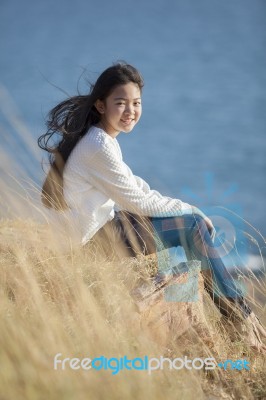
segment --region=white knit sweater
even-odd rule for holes
[[[179,200],[164,196],[155,190],[151,190],[149,186],[143,179],[134,175],[129,167],[123,162],[121,150],[117,140],[98,127],[93,126],[74,148],[69,157],[65,167],[63,176],[64,186],[64,198],[71,209],[64,214],[74,229],[80,236],[80,242],[84,244],[109,220],[113,219],[115,209],[126,210],[136,214],[154,217],[163,217],[176,216],[192,212],[191,206]]]

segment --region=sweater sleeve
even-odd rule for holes
[[[144,193],[148,193],[151,190],[149,184],[140,177],[133,174],[132,170],[130,169],[128,165],[123,162],[123,165],[126,169],[129,177],[131,177],[136,180],[135,181],[137,185],[140,189],[144,191]]]
[[[163,196],[157,192],[150,189],[148,184],[135,179],[134,175],[128,174],[127,167],[125,163],[119,159],[116,153],[108,143],[104,143],[98,151],[91,157],[85,159],[86,166],[88,173],[88,179],[92,185],[100,191],[104,193],[116,203],[120,208],[139,215],[144,215],[152,217],[163,217],[178,216],[183,214],[192,212],[191,206],[179,200]]]
[[[167,197],[162,195],[162,194],[155,190],[151,189],[150,188],[149,184],[144,180],[141,177],[134,175],[132,171],[127,164],[124,163],[125,166],[130,177],[131,175],[135,180],[138,187],[144,191],[145,194],[153,192],[152,193],[159,198],[160,198]]]
[[[135,175],[133,175],[135,179],[137,186],[145,192],[143,193],[148,193],[150,191],[150,187],[149,184],[140,177]]]

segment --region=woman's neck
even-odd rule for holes
[[[115,129],[110,128],[109,129],[103,121],[98,122],[100,123],[95,124],[95,126],[101,129],[112,138],[114,139],[118,136],[120,132],[118,131],[113,130]]]

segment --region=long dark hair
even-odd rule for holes
[[[141,76],[137,69],[130,65],[123,62],[119,62],[108,68],[100,75],[95,84],[91,84],[89,94],[71,97],[60,103],[49,112],[47,122],[47,131],[38,138],[38,146],[49,153],[49,161],[51,166],[42,189],[42,201],[45,206],[49,208],[54,208],[58,210],[68,208],[63,196],[63,170],[69,156],[76,145],[79,141],[87,132],[91,126],[100,122],[101,115],[96,109],[95,104],[97,100],[104,101],[118,85],[122,85],[132,82],[138,85],[141,91],[144,84]],[[57,144],[49,145],[50,139],[59,136],[59,140]]]

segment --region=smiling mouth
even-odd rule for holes
[[[130,119],[121,119],[122,122],[126,124],[129,124],[133,121],[135,120],[132,118],[128,118]]]

